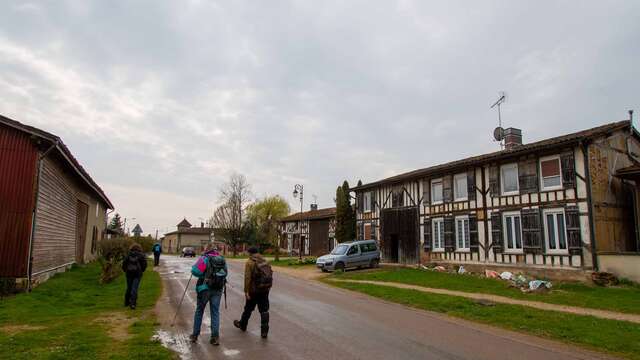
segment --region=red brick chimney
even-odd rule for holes
[[[504,130],[505,149],[510,150],[522,145],[522,130],[515,128],[511,127]]]

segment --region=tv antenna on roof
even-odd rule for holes
[[[502,127],[501,116],[501,104],[505,103],[507,98],[507,94],[502,90],[499,94],[499,99],[492,105],[489,107],[492,109],[497,106],[498,112],[498,118],[499,122],[498,127],[494,129],[494,137],[495,141],[500,141],[501,150],[503,148],[504,130]]]

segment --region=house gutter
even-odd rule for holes
[[[592,258],[593,267],[594,271],[599,271],[598,260],[596,250],[597,249],[595,235],[594,212],[592,195],[591,180],[589,168],[588,145],[585,141],[582,143],[585,171],[585,182],[587,193],[587,197],[588,213],[590,241],[591,246]]]
[[[43,165],[44,160],[50,152],[58,146],[59,140],[57,137],[53,143],[43,154],[39,156],[37,164],[37,173],[36,182],[35,199],[34,206],[32,214],[32,224],[31,231],[29,239],[29,250],[27,262],[28,266],[27,272],[28,270],[27,279],[28,279],[27,290],[29,293],[32,288],[33,246],[33,240],[35,232],[37,213],[38,206],[39,202],[39,197],[41,181],[41,176]]]

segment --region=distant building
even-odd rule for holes
[[[63,271],[75,263],[84,263],[96,259],[99,242],[103,237],[107,219],[106,211],[114,207],[103,191],[76,159],[59,137],[0,115],[0,278],[17,279],[19,283],[26,284],[44,281],[53,273]]]
[[[521,131],[513,128],[506,129],[504,150],[416,170],[356,187],[358,238],[379,240],[383,262],[411,264],[431,262],[536,272],[542,276],[553,275],[583,278],[592,270],[607,271],[640,282],[640,205],[640,135],[629,121],[621,121],[578,132],[523,145]]]
[[[335,245],[335,224],[336,208],[317,209],[317,206],[312,206],[311,210],[306,212],[293,214],[284,218],[280,221],[281,235],[280,247],[291,255],[298,255],[302,249],[302,255],[311,256],[317,256],[326,254],[332,250]]]
[[[203,222],[199,227],[193,227],[185,218],[176,226],[178,230],[164,234],[162,241],[162,246],[164,251],[172,253],[180,253],[184,247],[192,247],[199,251],[209,242],[213,241],[213,228],[205,227]]]

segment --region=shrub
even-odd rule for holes
[[[99,244],[99,253],[100,255],[99,260],[102,270],[100,278],[100,283],[108,283],[112,281],[120,275],[121,270],[119,265],[128,252],[129,247],[133,242],[130,238],[118,237],[120,238],[104,239]]]
[[[315,264],[317,259],[316,257],[306,257],[302,259],[293,259],[287,264],[291,266],[298,265],[304,265]]]

